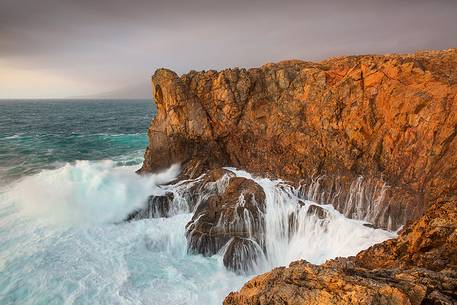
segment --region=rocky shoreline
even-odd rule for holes
[[[251,69],[229,69],[221,71],[193,72],[180,76],[170,70],[158,69],[152,78],[157,114],[148,131],[149,143],[141,173],[158,171],[179,162],[183,167],[178,181],[186,186],[183,195],[194,216],[186,227],[189,253],[212,255],[224,248],[224,265],[235,272],[249,271],[260,255],[265,255],[264,234],[265,193],[253,180],[234,176],[223,167],[237,167],[258,175],[284,179],[283,187],[297,193],[297,212],[291,212],[287,222],[289,234],[296,234],[297,215],[309,213],[317,220],[326,221],[326,210],[303,201],[310,200],[319,204],[330,204],[347,217],[366,221],[373,226],[394,230],[403,227],[398,238],[375,245],[353,257],[332,260],[318,266],[302,261],[292,263],[288,268],[277,268],[250,281],[238,292],[230,293],[224,304],[455,304],[457,285],[457,49],[402,55],[337,57],[318,63],[287,61]],[[172,213],[172,203],[177,199],[171,195],[150,199],[147,210],[129,215],[130,220],[145,217],[162,217]]]

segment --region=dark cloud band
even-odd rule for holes
[[[439,49],[457,46],[457,0],[440,0],[434,1],[416,0],[376,1],[372,0],[270,1],[217,1],[213,0],[181,1],[172,0],[162,1],[81,0],[77,1],[61,0],[1,0],[0,5],[0,60],[25,69],[51,69],[75,78],[89,79],[99,84],[101,91],[111,88],[147,79],[156,67],[166,66],[182,72],[192,69],[220,68],[228,66],[255,66],[268,61],[274,61],[292,57],[315,60],[334,55],[360,53],[406,52],[421,49]]]

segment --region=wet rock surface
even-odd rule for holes
[[[132,212],[127,216],[126,221],[133,221],[143,219],[164,217],[168,217],[170,210],[174,197],[174,193],[166,193],[165,195],[159,196],[155,196],[153,195],[148,198],[146,208],[136,210]]]
[[[288,268],[277,268],[272,271],[256,277],[250,281],[238,292],[231,293],[225,300],[225,305],[284,304],[430,304],[457,304],[457,200],[443,200],[430,207],[425,214],[413,223],[407,225],[401,232],[398,238],[386,241],[361,252],[355,257],[331,260],[320,266],[315,266],[303,261],[294,262]]]
[[[374,304],[457,304],[457,252],[457,49],[402,55],[336,57],[319,63],[287,61],[251,69],[229,69],[221,71],[191,72],[181,76],[167,69],[158,69],[152,78],[157,114],[148,131],[149,143],[141,172],[157,171],[179,162],[184,168],[179,180],[196,179],[186,196],[195,215],[186,227],[189,252],[207,255],[222,253],[225,267],[236,272],[252,268],[259,255],[263,255],[265,196],[261,187],[252,180],[231,175],[221,167],[234,166],[259,175],[286,179],[300,191],[300,198],[322,204],[330,204],[347,217],[368,221],[375,227],[397,230],[404,224],[398,238],[386,241],[361,252],[355,257],[332,260],[319,266],[299,261],[256,277],[247,283],[242,289],[227,296],[224,304]],[[306,212],[325,224],[327,210],[314,204]],[[285,224],[291,233],[298,224],[301,206],[299,202],[296,211],[291,213]]]
[[[233,271],[240,274],[253,272],[260,259],[265,256],[264,251],[255,240],[251,238],[246,238],[234,237],[228,241],[223,252],[223,262],[224,266]]]
[[[262,188],[252,180],[240,177],[228,177],[226,182],[221,182],[226,185],[221,185],[217,192],[203,199],[199,202],[191,221],[186,226],[188,245],[188,251],[191,253],[196,253],[208,256],[216,254],[228,243],[224,257],[224,264],[231,269],[236,270],[249,262],[242,262],[242,257],[235,257],[235,249],[248,248],[246,258],[253,259],[256,251],[251,251],[260,247],[264,230],[264,218],[262,214],[265,212],[265,195]]]

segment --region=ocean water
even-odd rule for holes
[[[173,217],[149,219],[126,223],[122,221],[130,212],[145,205],[148,195],[174,191],[179,195],[179,187],[173,185],[159,186],[178,175],[180,166],[174,166],[162,173],[138,177],[135,172],[141,165],[147,141],[146,132],[155,111],[152,101],[42,101],[0,101],[0,304],[214,304],[219,304],[230,291],[238,289],[255,274],[239,275],[224,269],[220,255],[209,257],[186,254],[185,225],[193,215],[184,208]],[[285,222],[294,211],[300,195],[292,189],[284,188],[281,181],[255,177],[243,171],[231,169],[236,175],[254,179],[262,186],[267,196],[266,229],[266,247],[269,253],[253,273],[259,273],[301,258],[318,264],[332,257],[351,255],[377,242],[393,237],[394,233],[365,227],[361,221],[347,219],[329,206],[322,206],[331,215],[325,221],[308,215],[305,210],[295,215],[299,225],[291,233]]]

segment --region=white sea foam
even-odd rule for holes
[[[22,211],[28,214],[47,219],[59,223],[70,224],[119,222],[130,212],[143,206],[148,196],[152,194],[160,195],[162,191],[157,185],[169,182],[175,178],[179,172],[179,165],[174,165],[163,173],[141,176],[135,174],[136,166],[116,167],[113,161],[108,160],[99,162],[79,161],[73,164],[67,164],[55,170],[45,170],[35,175],[26,177],[11,187],[8,193],[9,199],[21,207]]]
[[[365,226],[366,222],[347,218],[336,210],[330,205],[318,205],[325,213],[325,218],[320,218],[314,213],[309,213],[309,209],[317,204],[300,198],[300,192],[289,186],[281,181],[255,177],[244,171],[233,168],[226,168],[239,176],[252,179],[262,187],[266,196],[265,231],[265,247],[267,255],[266,261],[262,264],[263,270],[270,269],[275,266],[286,265],[292,261],[300,259],[304,259],[312,263],[320,264],[331,258],[354,255],[360,251],[376,243],[395,237],[395,233],[380,229],[375,229]],[[291,226],[291,219],[295,225]]]
[[[114,224],[122,219],[132,210],[142,206],[150,194],[160,195],[174,187],[161,187],[157,185],[170,181],[178,174],[179,168],[175,166],[161,174],[142,176],[134,174],[135,167],[116,167],[113,161],[90,162],[81,161],[53,170],[43,171],[33,176],[26,177],[7,187],[0,196],[0,304],[6,304],[220,304],[229,291],[239,289],[249,278],[227,271],[223,266],[220,256],[208,257],[186,254],[185,226],[192,216],[184,210],[172,217],[142,220],[128,223]],[[238,175],[254,179],[262,186],[266,194],[266,243],[267,255],[258,271],[265,271],[273,266],[284,265],[295,259],[303,258],[318,264],[328,258],[353,254],[374,243],[393,236],[390,232],[365,227],[361,221],[347,219],[329,206],[324,206],[330,216],[322,227],[322,219],[306,214],[307,208],[313,204],[305,201],[305,207],[296,214],[298,197],[294,190],[281,187],[280,181],[252,177],[249,173],[232,169]],[[298,222],[297,227],[291,231],[284,221],[294,212]],[[179,192],[180,185],[174,189]]]

